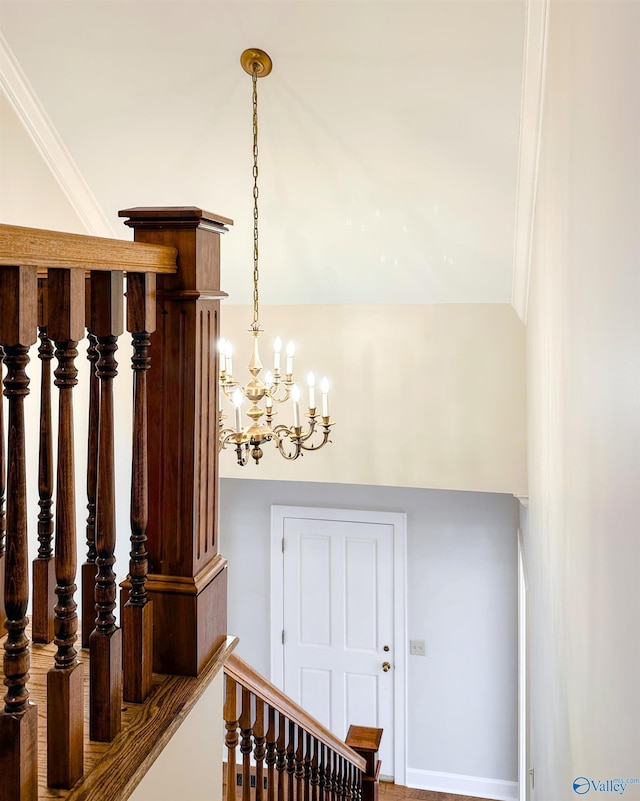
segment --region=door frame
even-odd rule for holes
[[[406,725],[407,695],[407,614],[406,583],[407,561],[406,555],[407,513],[369,511],[348,509],[271,505],[270,583],[270,647],[271,681],[282,690],[284,682],[284,645],[282,641],[282,633],[284,626],[284,561],[282,547],[284,520],[290,518],[370,523],[392,526],[394,564],[393,577],[393,593],[394,609],[393,616],[394,650],[393,692],[394,708],[394,780],[396,784],[406,785],[407,736]]]

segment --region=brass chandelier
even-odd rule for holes
[[[318,450],[328,442],[332,424],[328,409],[328,380],[324,377],[320,383],[321,415],[317,410],[315,379],[312,373],[308,373],[308,422],[303,430],[301,423],[299,386],[293,375],[293,358],[295,351],[292,341],[287,344],[285,370],[281,369],[282,342],[279,337],[275,340],[273,370],[266,373],[263,381],[259,378],[262,368],[258,345],[259,336],[262,331],[259,322],[259,278],[258,259],[259,255],[258,168],[258,120],[257,79],[268,75],[272,68],[272,60],[263,50],[254,48],[243,51],[240,59],[243,69],[252,76],[253,147],[253,321],[250,330],[253,340],[253,351],[248,367],[251,378],[244,387],[236,381],[233,372],[233,349],[231,343],[221,339],[218,344],[219,358],[219,418],[220,422],[219,449],[234,448],[239,466],[246,466],[251,456],[257,465],[263,455],[262,444],[271,440],[285,459],[295,460],[306,451]],[[275,408],[290,400],[292,401],[292,425],[274,424]],[[223,427],[226,416],[222,410],[223,397],[230,401],[234,408],[234,427]],[[251,404],[246,413],[251,422],[243,426],[242,407],[245,401]]]

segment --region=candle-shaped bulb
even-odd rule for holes
[[[298,386],[294,385],[291,392],[291,396],[293,403],[293,422],[294,428],[300,427],[300,415],[299,411],[300,391]]]
[[[271,389],[273,385],[274,381],[274,377],[272,372],[271,371],[267,371],[264,382],[267,389]]]
[[[231,341],[225,341],[225,350],[226,370],[227,376],[231,377],[233,373],[232,361],[233,347]]]
[[[282,348],[282,342],[279,336],[274,342],[274,372],[277,374],[280,370],[280,356]]]
[[[219,368],[220,372],[225,372],[226,368],[226,353],[225,355],[226,341],[222,338],[218,340],[217,348],[219,355]]]
[[[287,345],[286,352],[287,356],[286,369],[286,375],[292,375],[293,371],[293,357],[295,353],[295,347],[294,342],[290,341]]]
[[[315,378],[313,373],[309,372],[307,377],[307,381],[309,389],[309,409],[315,409]]]
[[[329,382],[327,378],[324,376],[321,382],[322,404],[322,417],[329,417],[328,408],[328,398]]]
[[[232,401],[234,405],[235,409],[235,420],[236,432],[240,433],[242,429],[241,418],[241,407],[243,400],[243,395],[242,391],[238,387],[235,391],[232,396]]]

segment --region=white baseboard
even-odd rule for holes
[[[482,798],[495,799],[495,801],[518,801],[518,783],[514,781],[492,779],[408,768],[406,775],[407,786],[411,788],[429,790],[435,792],[451,793]]]

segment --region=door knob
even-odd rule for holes
[[[388,672],[390,670],[391,666],[389,662],[388,661],[384,661],[382,665],[382,668],[384,672]]]

